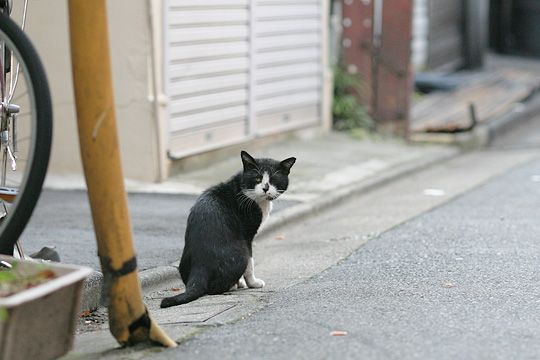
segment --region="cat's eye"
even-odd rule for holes
[[[255,178],[256,182],[258,182],[262,181],[262,177],[258,176]]]

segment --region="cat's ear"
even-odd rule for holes
[[[256,160],[250,155],[245,151],[241,151],[241,157],[244,168],[244,170],[253,169],[257,169],[258,167]]]
[[[280,168],[286,171],[286,174],[289,174],[291,168],[294,164],[296,160],[295,156],[294,157],[288,158],[280,162]]]

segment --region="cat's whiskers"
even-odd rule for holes
[[[242,198],[240,198],[239,207],[240,210],[243,210],[244,204],[246,202],[246,198],[244,197]]]
[[[249,211],[251,208],[253,204],[253,203],[249,197],[245,197],[245,198],[241,205],[241,208],[244,208],[244,210]]]
[[[253,192],[255,190],[251,189],[247,189],[240,191],[237,195],[240,199],[239,206],[240,210],[242,210],[249,211],[251,208],[253,204],[253,200],[248,194],[249,192]]]

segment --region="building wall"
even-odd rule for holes
[[[146,181],[155,181],[159,179],[158,126],[151,95],[152,94],[151,37],[148,4],[146,0],[115,0],[107,2],[108,6],[109,29],[117,119],[124,173],[126,177]],[[29,1],[27,25],[26,31],[36,46],[42,58],[48,76],[52,94],[54,115],[54,136],[49,173],[54,175],[81,174],[81,166],[79,153],[71,71],[67,1],[63,0]]]
[[[170,34],[163,33],[169,21],[179,16],[189,21],[200,21],[187,13],[190,11],[201,16],[217,14],[220,25],[222,2],[208,2],[203,6],[194,0],[179,1],[155,0],[108,0],[109,31],[117,118],[124,174],[127,178],[145,181],[160,181],[166,179],[172,164],[168,154],[174,155],[174,144],[169,116],[175,99],[166,92],[168,78],[172,70],[166,58]],[[79,152],[73,92],[69,45],[68,11],[66,0],[29,1],[27,33],[35,44],[42,58],[49,78],[53,101],[54,117],[54,138],[49,175],[82,175]],[[307,91],[317,92],[318,102],[312,109],[315,115],[306,116],[302,113],[292,116],[284,112],[279,119],[260,117],[259,121],[268,125],[265,133],[261,127],[256,133],[250,122],[250,134],[241,133],[243,141],[311,126],[330,126],[330,103],[332,95],[332,80],[327,58],[328,50],[328,0],[307,0],[298,5],[293,1],[283,2],[289,6],[282,8],[279,3],[259,1],[259,8],[265,11],[258,17],[264,17],[268,6],[274,13],[269,20],[276,21],[276,31],[286,34],[283,25],[294,26],[295,22],[287,21],[288,12],[295,11],[301,25],[305,11],[311,18],[307,21],[323,23],[311,33],[301,32],[302,36],[291,34],[291,39],[300,38],[299,44],[304,46],[303,39],[318,39],[312,44],[321,58],[311,60],[318,65],[317,85]],[[179,43],[187,45],[179,50],[181,55],[189,55],[188,46],[207,46],[207,51],[218,51],[201,39],[194,39],[188,36]],[[182,139],[181,146],[191,146],[181,156],[194,154],[228,145],[216,142],[207,148],[194,146]],[[256,39],[253,31],[253,49],[263,46],[281,33]],[[230,0],[235,4],[252,10],[256,5],[249,0]],[[249,87],[250,95],[263,87],[254,81]],[[206,121],[204,109],[193,109],[194,114]],[[289,45],[293,50],[282,49],[283,56],[290,57],[296,46]],[[283,96],[284,100],[275,97],[276,106],[290,100],[288,96]],[[175,5],[172,14],[165,12],[171,5]],[[281,41],[266,46],[281,47]],[[252,80],[257,72],[250,71],[249,75]],[[194,66],[200,65],[197,57],[193,62]],[[190,83],[182,81],[181,86],[187,87]],[[208,33],[194,33],[199,37]],[[186,110],[187,104],[181,107],[182,111]],[[291,90],[285,85],[284,92]],[[198,11],[202,8],[217,8]],[[20,14],[14,14],[15,18],[20,18]],[[182,71],[181,76],[190,75]],[[201,125],[195,121],[194,127]]]

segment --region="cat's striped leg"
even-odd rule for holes
[[[263,280],[259,279],[256,278],[254,272],[254,262],[253,257],[249,257],[248,263],[244,276],[245,279],[248,287],[253,288],[260,288],[264,287],[265,283]]]

